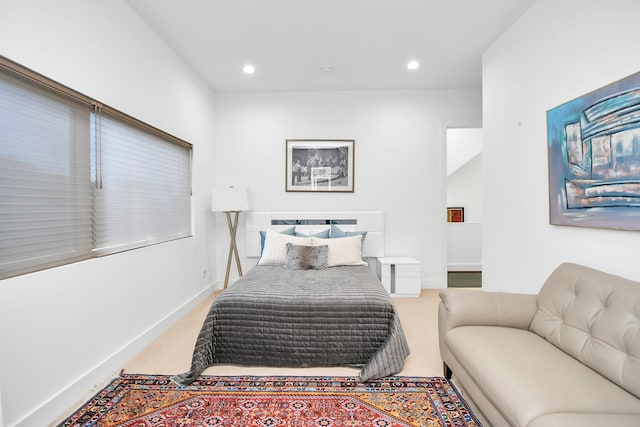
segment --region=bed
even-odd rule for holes
[[[189,372],[174,376],[174,382],[185,385],[193,381],[209,366],[216,364],[285,367],[346,366],[360,369],[359,376],[362,382],[398,373],[409,353],[409,348],[394,304],[375,274],[362,257],[363,235],[352,231],[339,238],[325,238],[324,231],[317,233],[321,238],[300,233],[296,237],[291,228],[283,232],[270,230],[266,231],[261,256],[257,264],[235,283],[219,295],[213,302],[197,339]]]

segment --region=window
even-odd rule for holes
[[[147,133],[121,120],[105,114],[98,118],[101,137],[98,148],[100,152],[93,164],[98,164],[99,173],[95,174],[98,182],[94,184],[94,249],[97,254],[110,253],[183,237],[190,234],[191,225],[190,204],[191,177],[190,168],[190,150]]]
[[[191,235],[191,145],[49,80],[0,57],[0,279],[76,261],[184,237]]]
[[[45,267],[85,258],[91,253],[91,205],[87,202],[91,200],[91,191],[89,170],[90,150],[89,112],[85,106],[3,73],[0,79],[0,259],[1,277],[31,271],[34,265]]]

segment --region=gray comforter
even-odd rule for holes
[[[173,377],[174,382],[185,385],[191,383],[209,366],[215,364],[227,364],[282,367],[347,366],[360,368],[360,379],[364,381],[394,374],[401,370],[409,349],[399,318],[390,297],[369,267],[334,267],[323,270],[288,270],[278,266],[255,266],[234,284],[215,299],[203,324],[195,346],[190,371]]]

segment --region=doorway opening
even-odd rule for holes
[[[446,198],[448,211],[446,228],[447,240],[447,287],[482,287],[482,213],[483,209],[482,180],[482,128],[447,128],[446,133]]]

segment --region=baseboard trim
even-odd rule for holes
[[[124,364],[155,339],[178,320],[194,308],[198,304],[209,296],[215,289],[214,284],[210,284],[200,292],[133,339],[117,350],[84,374],[64,387],[58,392],[13,424],[6,427],[33,426],[42,426],[51,425],[62,421],[71,413],[64,413],[80,405],[90,398],[107,385],[117,375]]]
[[[450,263],[446,265],[449,272],[458,272],[471,271],[473,272],[478,271],[482,271],[482,263]]]

